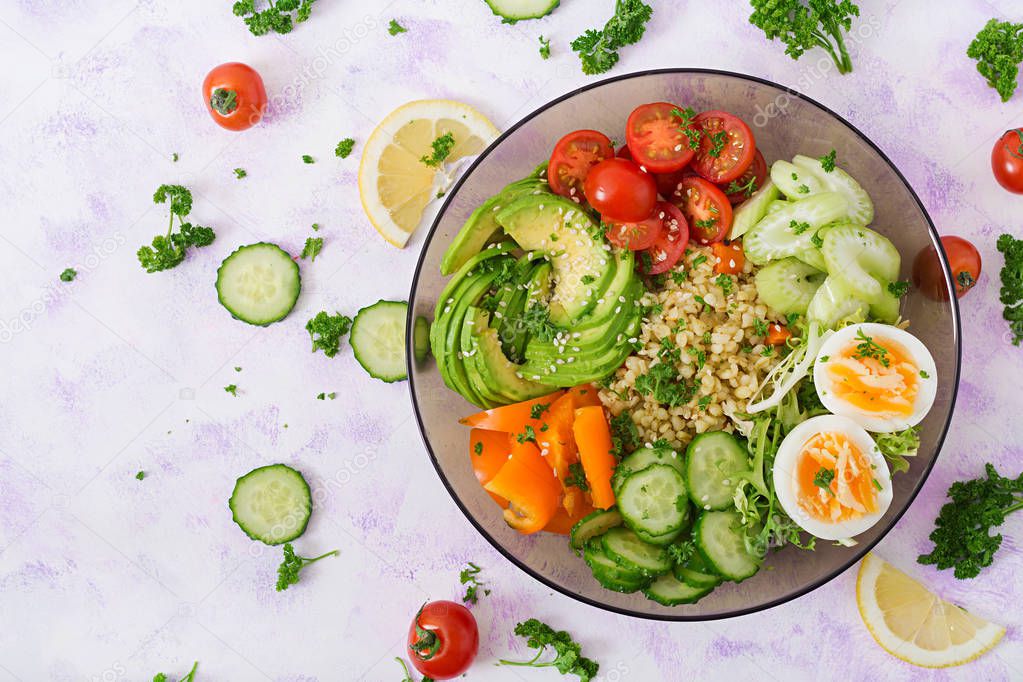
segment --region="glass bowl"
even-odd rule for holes
[[[843,118],[808,97],[765,80],[728,72],[691,69],[667,69],[630,74],[589,85],[550,102],[519,121],[483,152],[451,190],[426,239],[410,292],[409,331],[416,315],[431,319],[435,304],[447,278],[440,276],[439,264],[445,249],[471,212],[510,181],[524,177],[548,157],[555,142],[570,130],[593,128],[621,141],[625,122],[634,107],[645,102],[670,101],[702,110],[719,108],[739,115],[752,127],[758,146],[769,161],[801,153],[816,158],[836,148],[840,165],[861,182],[876,204],[876,218],[872,227],[890,238],[903,255],[902,279],[908,279],[914,258],[922,249],[938,245],[938,235],[916,194],[882,151]],[[660,620],[706,620],[752,613],[801,596],[831,580],[859,560],[893,527],[917,495],[935,462],[951,419],[959,378],[960,356],[959,316],[954,294],[936,302],[913,289],[903,304],[903,316],[911,321],[911,329],[934,354],[941,390],[922,427],[920,450],[908,473],[894,477],[894,500],[885,516],[850,549],[821,541],[813,553],[789,547],[770,554],[759,574],[740,584],[726,583],[694,605],[664,607],[639,594],[619,594],[602,588],[562,536],[544,533],[524,537],[506,525],[499,509],[476,481],[468,455],[469,430],[456,420],[479,410],[444,385],[433,361],[415,362],[410,333],[408,341],[410,392],[420,431],[440,478],[458,506],[483,537],[519,568],[544,584],[582,602],[617,613]],[[944,259],[946,295],[955,290]]]

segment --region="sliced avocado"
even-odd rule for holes
[[[503,353],[497,331],[489,326],[490,316],[485,310],[475,309],[471,313],[474,325],[465,325],[470,332],[473,339],[470,349],[471,355],[466,359],[467,367],[470,360],[474,363],[476,376],[486,383],[484,391],[490,395],[501,396],[504,403],[520,402],[544,395],[550,392],[549,387],[522,378],[520,366],[510,361]]]
[[[478,342],[477,331],[481,324],[489,323],[489,314],[482,309],[471,306],[466,309],[466,315],[460,331],[459,348],[459,353],[463,362],[468,382],[474,391],[480,395],[489,403],[499,405],[508,404],[515,401],[501,392],[489,375],[486,367],[479,362],[480,346]]]
[[[521,248],[542,253],[549,258],[553,266],[554,286],[549,305],[550,321],[557,326],[570,327],[594,307],[612,272],[610,254],[604,247],[604,239],[593,237],[597,225],[580,207],[571,201],[555,195],[541,194],[520,197],[497,213],[496,220]]]
[[[519,197],[534,192],[549,193],[549,187],[545,181],[532,176],[509,184],[501,192],[487,200],[473,212],[450,244],[443,257],[440,266],[441,274],[446,276],[457,270],[474,255],[482,251],[487,244],[495,237],[501,227],[495,219],[496,213]]]
[[[467,310],[476,304],[487,292],[498,275],[498,271],[485,271],[466,275],[460,282],[460,286],[440,301],[444,306],[436,317],[431,333],[431,344],[442,378],[448,386],[476,405],[486,408],[494,406],[493,402],[485,399],[473,386],[468,379],[460,348],[461,332],[465,324]],[[504,256],[507,260],[512,261],[510,257]]]
[[[535,305],[547,306],[552,284],[552,273],[553,269],[550,263],[545,261],[534,268],[530,279],[523,288],[521,299],[515,301],[514,310],[510,305],[506,317],[502,318],[498,328],[502,343],[506,348],[506,355],[513,361],[519,363],[523,362],[525,358],[525,350],[529,337],[529,333],[521,319],[527,309]],[[513,351],[508,353],[508,345]]]
[[[638,297],[642,292],[642,283],[634,282],[625,296],[627,302],[619,304],[622,311],[605,319],[602,325],[578,332],[570,332],[563,346],[530,342],[526,350],[526,360],[520,372],[532,380],[552,386],[573,386],[602,378],[618,368],[632,352],[633,348],[629,340],[639,333],[643,307],[638,304]],[[571,338],[579,332],[581,338]]]

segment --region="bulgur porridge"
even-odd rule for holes
[[[642,303],[650,313],[645,315],[635,344],[637,349],[600,389],[599,398],[613,415],[630,414],[644,443],[665,439],[675,448],[684,448],[696,434],[717,430],[735,431],[730,415],[744,412],[749,398],[753,396],[761,381],[779,359],[776,349],[764,343],[768,323],[779,321],[768,307],[759,301],[753,278],[756,267],[746,260],[741,273],[735,276],[715,274],[716,258],[710,248],[693,245],[678,266],[659,280],[660,286],[644,295]],[[666,362],[673,366],[676,388],[655,385],[647,378],[652,367]],[[666,381],[673,381],[665,371]]]

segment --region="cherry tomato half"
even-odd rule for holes
[[[766,161],[760,151],[756,150],[754,161],[741,177],[726,184],[719,185],[732,205],[736,205],[745,201],[762,186],[768,176],[768,170]]]
[[[663,102],[642,105],[633,111],[629,117],[626,126],[626,140],[634,161],[651,172],[660,173],[667,173],[681,170],[689,164],[695,154],[690,145],[690,136],[683,124],[683,119],[674,112],[680,112],[680,108],[673,104]],[[688,130],[695,137],[695,129],[689,125]]]
[[[616,247],[636,251],[644,250],[652,246],[661,234],[663,219],[657,215],[656,209],[654,214],[642,221],[626,222],[604,221],[607,227],[605,235],[609,242]]]
[[[470,666],[478,653],[479,635],[476,620],[470,611],[462,605],[451,601],[436,601],[425,604],[416,615],[409,629],[407,648],[410,659],[420,673],[438,680],[445,680],[461,676]]]
[[[203,83],[203,95],[207,109],[215,122],[223,128],[234,131],[240,131],[250,128],[258,123],[264,115],[267,105],[267,97],[262,77],[251,67],[238,61],[219,65],[209,72]]]
[[[682,179],[680,183],[681,187],[672,196],[671,201],[680,208],[687,221],[692,236],[698,243],[706,245],[723,240],[731,227],[733,214],[731,205],[726,196],[717,186],[701,177],[693,175]]]
[[[671,270],[683,256],[689,240],[689,228],[685,218],[682,213],[675,205],[668,202],[658,202],[655,208],[656,217],[662,221],[662,227],[660,236],[649,249],[645,250],[638,260],[642,272],[649,275],[655,275]]]
[[[996,143],[992,151],[991,162],[994,175],[999,184],[1008,191],[1019,194],[1023,194],[1023,129],[1007,130]]]
[[[708,111],[697,115],[693,122],[701,131],[700,145],[692,164],[693,169],[701,176],[714,183],[727,183],[742,176],[753,162],[756,149],[754,136],[749,127],[738,117],[723,111]]]
[[[592,167],[585,180],[584,187],[585,196],[590,205],[608,220],[626,222],[642,221],[649,217],[657,200],[656,183],[651,175],[641,170],[636,163],[620,158],[609,158]]]
[[[592,167],[604,160],[614,157],[614,150],[610,140],[600,132],[591,130],[577,130],[561,138],[555,146],[550,159],[548,170],[548,181],[554,193],[573,199],[578,203],[581,199],[580,195],[583,191],[583,184]]]
[[[942,236],[941,243],[949,263],[956,289],[956,295],[959,299],[974,286],[981,273],[982,262],[979,252],[971,242],[956,236]],[[920,252],[914,260],[913,271],[913,283],[924,295],[933,300],[940,301],[948,300],[943,271],[939,258],[933,246],[928,246]]]

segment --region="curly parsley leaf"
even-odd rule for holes
[[[188,674],[178,682],[194,682],[198,666],[197,660]],[[159,673],[153,677],[153,682],[169,682],[165,673]]]
[[[1014,94],[1018,83],[1019,66],[1023,59],[1023,23],[1019,24],[991,19],[981,30],[968,47],[966,56],[977,61],[977,71],[987,79],[988,85],[998,92],[1003,102],[1007,102]]]
[[[339,158],[345,159],[352,154],[355,144],[355,140],[352,138],[343,138],[337,145],[335,149],[335,155]]]
[[[142,246],[136,254],[142,267],[149,273],[170,269],[180,264],[184,259],[189,248],[198,248],[210,245],[215,240],[215,233],[210,227],[196,226],[183,220],[191,211],[193,201],[191,191],[180,185],[161,185],[154,194],[154,203],[160,204],[169,203],[170,214],[167,234],[154,237],[150,246]],[[179,231],[174,233],[175,217],[179,225]]]
[[[77,271],[73,268],[66,268],[59,276],[60,281],[65,282],[70,282],[74,280],[77,276]]]
[[[550,40],[541,35],[539,38],[540,47],[539,48],[539,53],[543,60],[547,60],[550,58],[551,54]]]
[[[573,486],[584,492],[588,492],[590,489],[582,464],[579,462],[575,462],[569,465],[569,475],[565,478],[564,483],[565,487]]]
[[[589,29],[571,43],[572,50],[579,54],[584,74],[593,75],[604,73],[614,67],[619,60],[618,50],[625,46],[637,43],[642,39],[647,23],[653,15],[653,9],[640,0],[616,0],[615,13],[602,30]]]
[[[334,550],[313,558],[308,558],[296,555],[292,543],[286,543],[283,548],[284,559],[278,568],[278,577],[276,585],[276,591],[283,591],[300,581],[300,572],[309,565],[330,556],[336,556],[340,554],[339,550]]]
[[[562,674],[572,674],[577,676],[580,682],[589,682],[595,678],[599,669],[599,663],[581,655],[581,644],[574,641],[567,631],[557,631],[537,619],[533,618],[517,624],[514,630],[516,635],[527,638],[527,647],[537,650],[537,655],[529,661],[512,661],[500,659],[498,665],[534,667],[554,667]],[[547,652],[555,654],[552,660],[540,662],[541,657]]]
[[[399,34],[404,33],[408,31],[408,29],[399,24],[397,20],[391,19],[388,27],[388,31],[391,36],[396,36]]]
[[[1004,306],[1003,317],[1009,324],[1010,331],[1013,335],[1013,344],[1018,346],[1023,340],[1023,240],[1017,239],[1009,234],[1002,234],[997,241],[997,250],[1004,255],[1004,264],[1000,272],[1001,287],[999,296],[1001,302]]]
[[[349,332],[352,324],[352,319],[340,314],[330,315],[323,310],[307,322],[306,329],[309,333],[312,340],[312,351],[322,350],[327,357],[333,358],[338,354],[342,337]]]
[[[850,0],[751,0],[753,12],[749,19],[750,23],[763,30],[769,40],[780,39],[786,46],[785,53],[796,60],[813,47],[821,47],[828,53],[842,74],[851,73],[853,66],[842,34],[851,30],[852,17],[859,17],[859,7]]]
[[[961,579],[976,578],[982,569],[990,565],[1004,538],[999,534],[991,535],[991,529],[1001,526],[1008,514],[1023,508],[1023,474],[1014,479],[1001,476],[989,462],[985,467],[986,477],[953,483],[947,493],[951,501],[942,507],[935,522],[935,528],[929,537],[935,544],[932,552],[918,556],[918,562],[925,565],[934,565],[940,570],[953,568],[955,577]]]
[[[477,579],[482,569],[473,562],[467,562],[466,568],[462,569],[459,576],[460,584],[467,586],[466,591],[463,597],[463,602],[477,605],[481,590],[483,595],[490,595],[490,590],[485,587],[485,583]]]
[[[835,149],[831,149],[830,151],[819,159],[822,168],[825,172],[829,173],[833,172],[836,166],[836,157],[837,153]]]
[[[425,165],[435,168],[439,168],[443,162],[447,159],[455,145],[455,140],[452,132],[448,132],[438,137],[431,143],[432,149],[432,154],[422,156],[419,160]]]
[[[257,10],[257,0],[240,0],[234,3],[232,10],[235,16],[243,17],[246,25],[253,36],[261,36],[273,32],[284,35],[291,32],[294,28],[294,24],[303,22],[309,19],[314,0],[270,0],[268,7],[261,11]]]
[[[310,237],[306,239],[300,258],[304,259],[308,258],[314,262],[316,257],[322,250],[324,242],[323,237]]]

